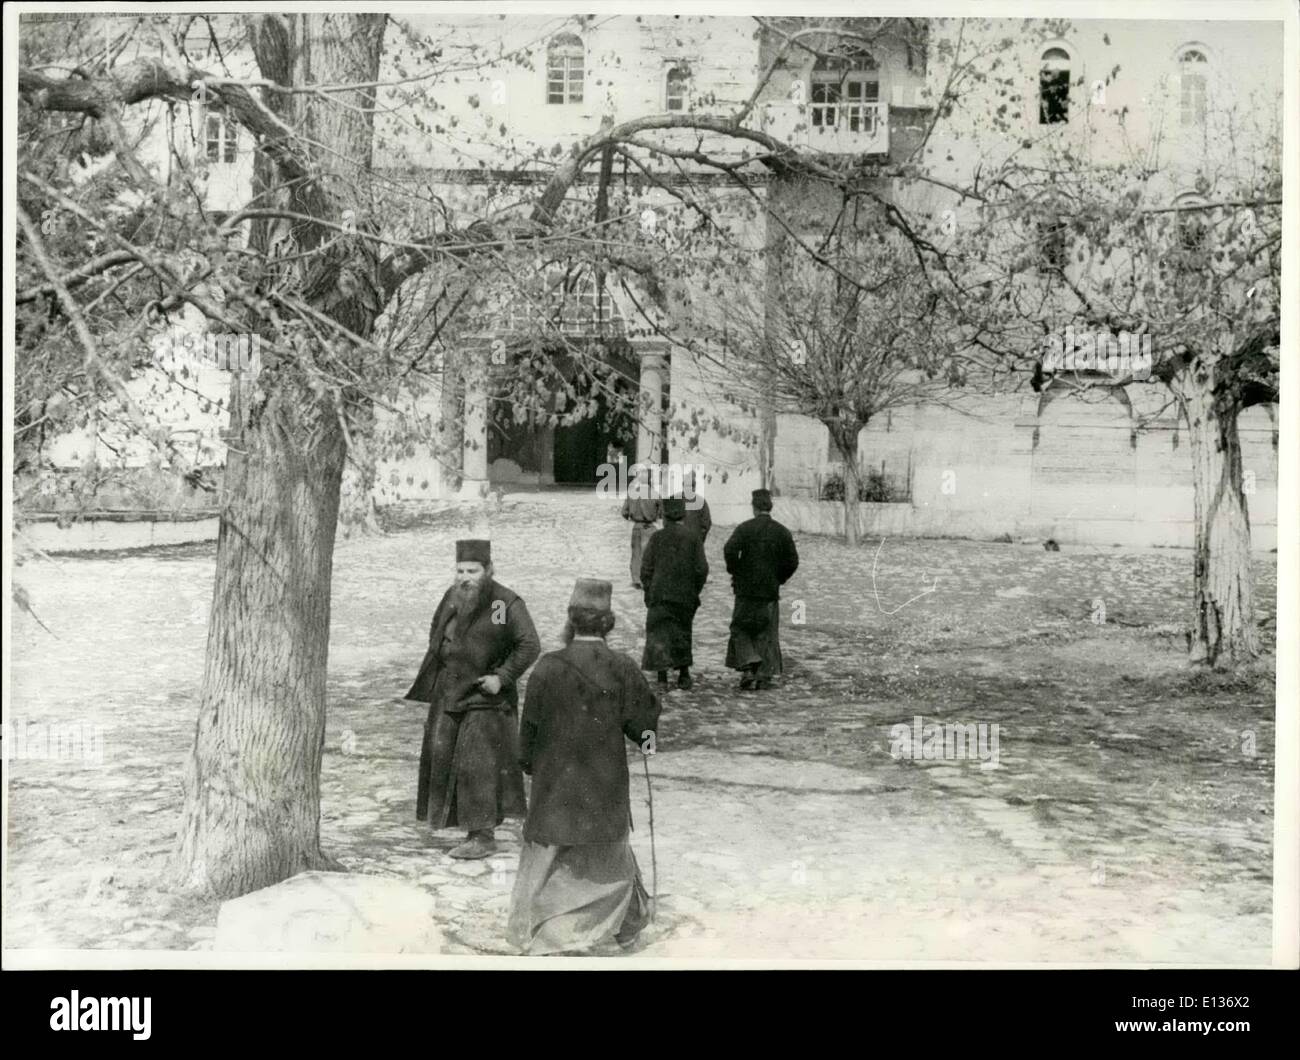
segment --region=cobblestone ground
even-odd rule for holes
[[[707,541],[713,573],[696,628],[697,688],[669,695],[652,768],[657,847],[652,863],[639,755],[633,763],[634,847],[661,904],[640,956],[985,960],[1267,962],[1270,944],[1273,736],[1272,656],[1250,674],[1226,677],[1190,671],[1183,660],[1182,622],[1192,574],[1190,553],[1078,547],[1048,554],[1039,547],[938,540],[890,540],[851,551],[835,540],[799,536],[802,566],[783,596],[786,681],[778,690],[742,696],[722,664],[730,602],[719,529]],[[192,737],[215,550],[209,546],[143,554],[55,558],[16,571],[47,631],[23,614],[13,616],[12,722],[103,726],[102,761],[27,757],[10,762],[6,947],[208,949],[217,906],[176,898],[156,886],[178,823],[181,764]],[[627,573],[627,525],[591,496],[521,495],[490,511],[444,513],[383,537],[340,543],[336,563],[322,830],[325,847],[352,871],[397,875],[433,889],[455,953],[507,953],[503,926],[518,853],[518,826],[499,828],[500,855],[468,865],[447,858],[454,833],[427,834],[414,819],[414,786],[424,709],[399,700],[420,661],[431,611],[447,582],[455,537],[491,533],[500,580],[525,596],[547,649],[555,648],[574,576],[612,578],[621,621],[610,642],[636,651],[642,608]],[[929,722],[998,725],[997,763],[891,757],[891,728]],[[1258,556],[1257,600],[1271,654],[1275,557]]]

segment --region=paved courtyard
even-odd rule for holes
[[[722,664],[730,602],[719,527],[707,541],[712,573],[696,628],[697,687],[669,695],[652,760],[660,911],[640,956],[982,960],[1266,962],[1270,957],[1273,734],[1272,659],[1243,676],[1188,671],[1181,630],[1192,577],[1190,552],[1077,547],[1051,554],[1036,546],[941,540],[875,540],[852,552],[836,540],[798,536],[803,565],[783,594],[784,686],[742,697]],[[215,547],[30,562],[15,571],[45,629],[24,614],[13,615],[11,722],[103,727],[102,760],[11,759],[5,907],[7,948],[208,949],[217,906],[174,896],[156,886],[178,826],[181,766],[192,738]],[[454,538],[491,534],[499,578],[526,598],[547,650],[556,647],[574,577],[611,578],[620,620],[610,643],[635,652],[643,608],[627,574],[627,526],[597,497],[554,494],[508,497],[500,508],[446,512],[384,536],[340,543],[336,563],[322,831],[327,850],[353,871],[396,875],[433,890],[454,953],[508,953],[503,929],[518,848],[518,826],[499,829],[503,852],[486,863],[458,864],[446,856],[455,834],[429,835],[414,819],[415,773],[425,708],[400,701],[422,655],[430,615],[449,579]],[[939,723],[997,726],[997,761],[895,758],[894,726]],[[653,875],[640,756],[633,763],[634,842],[648,885]],[[1270,650],[1276,557],[1257,556],[1257,598]]]

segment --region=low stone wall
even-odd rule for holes
[[[1050,522],[1012,514],[1001,516],[985,510],[947,510],[903,503],[890,504],[860,503],[861,537],[957,537],[991,541],[1009,535],[1014,541],[1056,539],[1060,544],[1144,547],[1192,548],[1194,531],[1191,521],[1077,520]],[[60,526],[54,516],[31,516],[22,531],[25,541],[46,552],[81,552],[110,551],[216,541],[219,521],[214,513],[102,513]],[[486,502],[437,501],[396,505],[385,509],[385,526],[397,530],[433,519],[472,520],[484,504],[551,503],[579,510],[608,506],[614,516],[617,503],[596,501],[594,491],[494,493]],[[842,502],[776,497],[773,516],[793,531],[830,536],[843,535],[844,513]],[[731,528],[752,516],[747,504],[709,502],[714,525]],[[1252,546],[1255,551],[1274,551],[1277,546],[1277,524],[1252,525]]]
[[[1013,513],[1002,516],[984,509],[966,511],[902,504],[865,503],[859,505],[861,534],[865,538],[884,536],[913,537],[959,537],[991,541],[1008,534],[1013,540],[1045,540],[1050,537],[1062,544],[1144,547],[1193,547],[1194,527],[1190,521],[1090,520],[1046,521]],[[775,497],[773,517],[793,531],[834,536],[843,535],[844,511],[842,502]],[[749,505],[721,504],[710,506],[714,521],[718,526],[734,526],[752,515]],[[1257,551],[1271,551],[1277,547],[1276,524],[1265,524],[1252,526],[1252,548]]]
[[[776,497],[774,501],[773,517],[793,531],[832,536],[842,535],[844,526],[844,507],[840,501],[816,501],[798,498]],[[883,534],[902,536],[912,536],[915,509],[908,503],[864,503],[860,503],[860,524],[864,535]],[[752,516],[752,510],[748,504],[710,504],[710,510],[715,526],[734,526]]]
[[[46,552],[88,552],[136,549],[215,541],[218,535],[219,519],[215,513],[194,512],[176,513],[110,513],[93,513],[83,519],[62,522],[52,515],[29,516],[21,532],[24,541]]]

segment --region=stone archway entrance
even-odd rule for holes
[[[1042,391],[1030,455],[1030,510],[1037,519],[1063,524],[1073,521],[1131,521],[1135,516],[1137,499],[1136,426],[1130,399],[1121,387],[1097,388],[1083,395],[1059,386]]]
[[[637,392],[637,361],[625,342],[583,343],[578,355],[563,347],[548,349],[543,355],[550,361],[557,376],[572,389],[574,396],[548,402],[548,412],[560,413],[564,418],[558,423],[506,395],[497,397],[488,427],[487,450],[490,480],[494,484],[517,483],[531,485],[593,485],[599,480],[601,464],[621,454],[631,460],[636,438],[636,420],[633,413]]]
[[[489,485],[588,485],[599,481],[601,465],[610,460],[663,462],[665,449],[664,419],[669,388],[669,344],[651,323],[638,329],[629,327],[630,315],[588,264],[546,268],[548,293],[539,298],[507,302],[471,336],[461,372],[464,391],[462,496],[483,496]]]

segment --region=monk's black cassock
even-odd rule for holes
[[[522,598],[507,588],[491,580],[471,614],[456,614],[453,589],[447,590],[432,619],[428,651],[406,699],[430,703],[422,747],[417,794],[417,815],[435,829],[460,826],[468,831],[491,830],[506,817],[523,817],[527,810],[522,775],[517,762],[518,681],[540,654],[540,641]],[[501,692],[491,696],[478,687],[478,678],[493,674],[501,678]]]
[[[509,939],[526,952],[541,954],[584,949],[616,934],[634,937],[648,919],[649,903],[629,840],[631,817],[626,739],[642,744],[657,728],[660,704],[631,657],[610,649],[601,639],[575,639],[567,648],[543,656],[530,677],[520,731],[520,762],[534,781],[508,926]]]
[[[652,536],[642,559],[640,574],[647,608],[645,645],[641,665],[643,670],[662,671],[692,666],[692,626],[709,570],[701,538],[687,527],[680,517],[681,499],[665,501],[665,513],[679,510],[676,518],[666,518],[664,527]]]
[[[735,598],[725,665],[736,670],[752,670],[757,678],[766,679],[783,671],[779,640],[779,589],[797,570],[800,559],[790,531],[770,516],[770,494],[765,490],[755,490],[754,495],[755,508],[768,505],[735,529],[724,547],[727,570],[731,574]]]
[[[683,522],[686,528],[696,534],[703,544],[712,526],[711,514],[707,501],[697,493],[693,493],[689,499],[685,499],[686,506]]]

